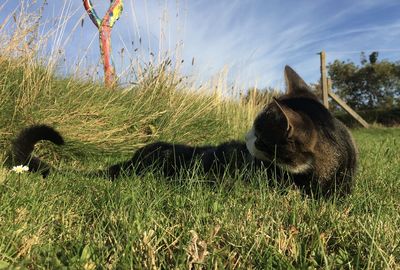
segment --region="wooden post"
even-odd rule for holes
[[[323,105],[328,109],[329,109],[328,94],[327,78],[326,65],[326,55],[324,50],[320,52],[320,61],[321,65],[320,67],[321,75],[321,79],[322,95]]]
[[[328,96],[329,96],[340,106],[346,111],[361,124],[364,128],[369,128],[369,124],[358,114],[350,107],[337,95],[331,91],[332,89],[332,82],[328,77],[327,79],[326,70],[326,56],[325,51],[322,51],[318,54],[320,54],[321,66],[321,77],[322,95],[323,103],[326,108],[329,109]]]
[[[341,100],[339,96],[338,96],[332,92],[329,93],[329,94],[332,99],[336,102],[346,111],[362,125],[363,127],[368,128],[369,128],[369,124],[358,114],[342,100]]]
[[[327,78],[327,86],[328,94],[331,92],[332,88],[332,80],[329,78]]]

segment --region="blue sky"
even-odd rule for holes
[[[220,0],[216,1],[204,0],[125,0],[125,7],[121,19],[115,24],[112,35],[113,41],[113,59],[116,65],[117,72],[121,73],[128,63],[130,57],[150,61],[152,57],[150,53],[168,55],[174,59],[183,60],[182,72],[192,76],[200,83],[208,80],[225,67],[229,70],[228,80],[242,88],[255,85],[262,87],[269,86],[283,88],[283,66],[289,64],[308,82],[316,82],[319,77],[319,57],[317,53],[323,49],[327,51],[327,61],[331,62],[335,59],[345,60],[349,59],[359,63],[361,50],[368,54],[375,50],[380,51],[379,59],[400,60],[400,4],[399,0],[271,0]],[[47,50],[62,49],[69,66],[79,63],[89,65],[99,63],[99,52],[97,38],[97,30],[86,15],[81,0],[49,0],[44,10],[44,25],[42,31],[46,32],[53,27],[57,30]],[[0,22],[10,13],[21,8],[21,1],[7,0],[0,11]],[[102,0],[92,0],[99,15],[104,14],[109,2]],[[124,47],[124,58],[120,57]],[[79,24],[84,17],[84,25]]]

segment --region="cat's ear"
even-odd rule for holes
[[[285,68],[285,77],[287,92],[287,94],[293,94],[300,95],[304,94],[309,95],[313,95],[311,91],[311,88],[305,82],[290,66],[286,65]]]
[[[288,107],[282,104],[275,98],[273,98],[273,101],[277,109],[278,117],[280,118],[278,118],[281,122],[282,126],[284,126],[288,138],[292,137],[294,132],[294,126],[297,121],[301,120],[299,115],[294,111]]]

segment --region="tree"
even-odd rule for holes
[[[365,53],[362,53],[360,58],[361,62],[360,67],[351,61],[342,61],[336,60],[328,65],[328,73],[332,81],[332,86],[341,97],[352,107],[357,109],[378,108],[390,108],[399,105],[400,87],[400,62],[391,62],[386,60],[378,61],[378,52],[374,52],[369,55],[369,62],[366,61]]]
[[[110,6],[102,20],[98,16],[90,0],[83,0],[83,4],[85,9],[93,23],[99,30],[100,50],[104,67],[105,81],[106,86],[110,88],[114,85],[115,81],[115,71],[113,66],[111,62],[111,31],[114,24],[119,18],[122,12],[123,8],[123,0],[117,0],[111,1]]]
[[[372,52],[369,56],[369,60],[371,64],[375,64],[377,62],[379,53],[375,51],[376,52]]]

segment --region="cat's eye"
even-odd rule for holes
[[[265,142],[260,139],[257,139],[255,142],[255,146],[261,150],[263,149],[266,150],[271,149],[271,147],[275,147],[275,145],[273,144],[269,144]]]
[[[254,141],[256,142],[254,143],[257,148],[266,148],[266,146],[264,142],[257,137],[255,138],[258,138]]]

